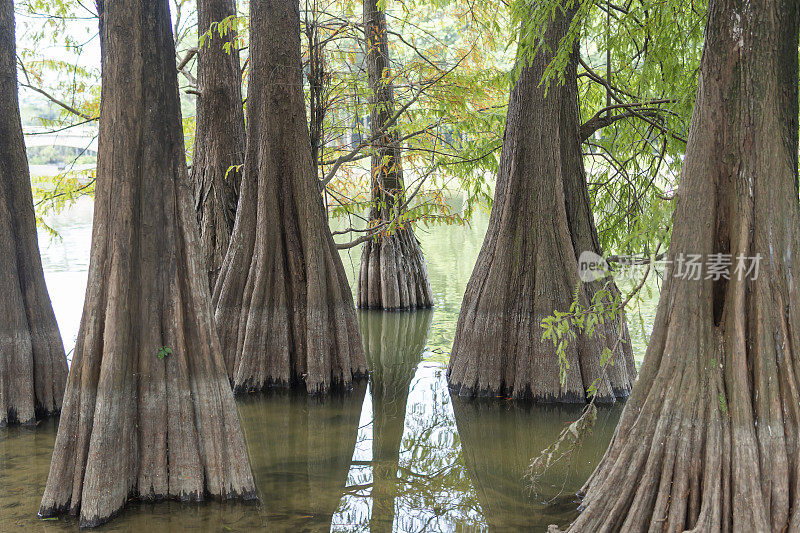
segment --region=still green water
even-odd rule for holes
[[[257,529],[276,531],[542,531],[551,523],[565,525],[576,515],[575,491],[580,488],[604,452],[620,414],[620,407],[601,409],[595,430],[569,466],[560,464],[547,474],[532,495],[523,475],[530,459],[553,442],[563,427],[581,413],[578,407],[542,407],[505,401],[477,402],[449,396],[445,372],[461,299],[485,233],[489,215],[480,212],[469,227],[437,227],[416,232],[424,250],[437,305],[433,311],[393,312],[359,311],[359,323],[372,377],[349,393],[320,399],[285,391],[238,398],[238,406],[260,499],[258,504],[221,503],[185,504],[170,502],[131,505],[101,531],[246,531]],[[0,430],[0,531],[35,530],[75,530],[75,520],[41,521],[35,518],[49,466],[57,425],[56,421],[43,421],[35,430],[15,428]],[[91,229],[91,204],[87,200],[47,221],[61,236],[57,239],[39,235],[49,290],[67,351],[72,349],[78,328],[86,283]],[[644,328],[631,327],[637,359],[642,359],[646,333],[652,321],[653,304],[643,306]],[[358,268],[360,249],[341,254],[352,282]]]

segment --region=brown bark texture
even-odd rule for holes
[[[580,145],[577,85],[577,45],[565,71],[563,84],[539,85],[543,73],[574,15],[574,11],[557,12],[545,32],[545,47],[521,69],[519,78],[510,96],[502,156],[488,230],[462,302],[448,373],[449,385],[462,395],[509,396],[544,402],[585,402],[587,388],[598,378],[597,401],[612,402],[629,394],[636,372],[624,317],[602,323],[591,337],[582,334],[565,349],[569,367],[564,388],[559,381],[559,359],[551,340],[542,340],[541,321],[556,310],[567,312],[579,282],[577,259],[583,251],[601,252],[590,206]],[[580,303],[588,305],[605,280],[581,284]],[[602,368],[600,362],[603,349],[617,347],[613,365]],[[608,290],[618,293],[612,282]]]
[[[389,223],[406,212],[401,153],[397,143],[397,136],[388,123],[395,113],[394,91],[389,61],[388,38],[385,12],[378,7],[379,0],[363,0],[363,12],[368,80],[370,89],[371,129],[372,142],[371,173],[371,198],[373,205],[370,212],[369,225],[373,227]],[[397,225],[390,231],[382,231],[363,245],[358,281],[357,302],[360,308],[395,310],[433,307],[434,301],[423,253],[413,231],[412,224],[398,219]]]
[[[3,300],[3,311],[0,317],[0,427],[13,423],[34,424],[34,420],[59,412],[67,375],[67,363],[61,338],[46,287],[38,244],[29,172],[19,109],[15,46],[14,6],[12,0],[1,0],[0,5],[0,250],[4,251],[0,264],[0,294]]]
[[[128,499],[152,500],[254,497],[255,491],[243,436],[214,327],[207,282],[200,255],[198,232],[184,150],[168,0],[100,3],[102,80],[98,170],[88,288],[51,465],[40,511],[43,518],[67,512],[80,515],[80,526],[97,526],[119,512]]]
[[[288,0],[257,0],[251,2],[251,72],[249,81],[247,150],[239,206],[231,244],[214,291],[216,319],[228,371],[236,391],[259,390],[269,386],[303,386],[310,393],[325,393],[334,386],[348,388],[354,379],[366,374],[366,364],[360,339],[354,303],[342,263],[329,230],[321,198],[319,182],[313,170],[302,88],[299,32],[299,6]]]
[[[584,487],[582,511],[570,531],[800,531],[800,373],[800,209],[798,205],[798,35],[800,11],[798,1],[711,0],[697,96],[683,167],[668,259],[674,262],[683,254],[732,254],[731,279],[686,279],[669,273],[662,292],[651,337],[639,378],[606,454]],[[757,276],[734,274],[740,257],[761,257]]]
[[[372,501],[369,525],[371,532],[392,532],[395,519],[395,500],[400,491],[400,480],[398,476],[400,452],[403,438],[405,417],[410,385],[425,348],[433,316],[433,310],[422,310],[412,313],[389,313],[362,310],[358,315],[370,374],[370,388],[372,404],[372,472],[373,484],[370,494]],[[400,530],[404,524],[398,524]]]
[[[200,229],[200,244],[212,291],[228,247],[234,223],[241,177],[241,166],[244,162],[245,130],[237,33],[231,30],[221,37],[215,24],[210,37],[198,52],[198,90],[196,116],[196,128],[191,176],[194,195],[195,208]],[[198,33],[202,35],[210,29],[211,25],[236,14],[236,0],[197,0]],[[226,53],[225,45],[229,43],[230,51]]]

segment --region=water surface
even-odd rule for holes
[[[237,402],[260,499],[258,504],[223,503],[185,504],[173,502],[130,505],[118,519],[103,527],[102,531],[245,531],[256,529],[307,531],[543,531],[549,523],[566,524],[576,515],[574,494],[594,468],[611,437],[621,408],[601,409],[595,431],[569,465],[559,465],[546,475],[532,494],[524,473],[531,459],[555,440],[562,428],[581,413],[577,407],[543,407],[504,401],[472,401],[450,396],[444,375],[462,295],[482,242],[489,216],[480,212],[468,227],[438,227],[416,232],[426,254],[436,305],[435,310],[411,312],[360,311],[358,318],[371,373],[370,381],[360,383],[351,392],[322,399],[284,390],[241,398]],[[35,430],[15,428],[0,431],[0,530],[31,528],[56,531],[77,528],[73,518],[42,522],[35,517],[46,478],[57,426],[53,420],[42,422]],[[85,290],[91,230],[91,202],[85,199],[65,212],[47,219],[60,238],[39,232],[48,286],[66,349],[71,352],[77,334]],[[360,248],[341,254],[352,282],[358,267]],[[637,358],[641,357],[647,325],[643,333],[632,327]],[[646,306],[645,315],[652,315],[652,306]]]

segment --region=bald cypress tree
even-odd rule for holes
[[[248,121],[247,148],[240,200],[232,241],[214,290],[215,316],[230,376],[237,391],[260,390],[269,386],[300,386],[313,393],[329,391],[333,386],[349,387],[354,379],[366,373],[366,363],[360,339],[353,300],[342,263],[327,224],[318,181],[313,169],[302,87],[299,5],[289,0],[251,0],[250,45],[251,74],[248,86]]]
[[[61,406],[67,374],[67,363],[61,338],[47,291],[38,246],[29,172],[19,110],[13,1],[1,0],[0,5],[0,250],[4,251],[0,265],[0,293],[3,299],[3,311],[0,317],[0,427],[12,423],[32,424],[39,418],[58,412]]]
[[[668,258],[674,266],[684,253],[731,258],[729,276],[682,276],[675,266],[665,282],[641,373],[606,454],[585,486],[581,513],[570,529],[574,531],[800,531],[800,373],[800,208],[798,204],[798,35],[800,27],[800,4],[794,0],[774,1],[711,0],[699,85],[682,173]]]
[[[96,195],[87,293],[50,469],[40,511],[45,517],[67,512],[78,515],[81,526],[97,526],[116,514],[131,497],[143,500],[254,497],[255,489],[236,409],[213,324],[207,281],[199,252],[198,231],[186,165],[174,58],[175,52],[167,0],[143,0],[139,2],[99,2],[102,69],[102,91]]]
[[[234,223],[241,177],[241,166],[244,162],[245,130],[237,33],[233,30],[221,32],[219,23],[236,14],[236,0],[197,0],[198,34],[211,33],[198,52],[198,90],[196,115],[197,119],[191,175],[200,234],[200,241],[209,281],[212,290],[228,247]]]
[[[371,199],[373,203],[370,213],[369,224],[373,227],[399,221],[391,231],[382,231],[363,245],[358,281],[357,299],[358,307],[389,310],[433,307],[433,297],[424,257],[411,225],[402,221],[406,202],[401,153],[393,128],[389,123],[395,113],[394,88],[391,75],[385,7],[379,7],[379,0],[363,0],[363,11],[367,68],[370,96],[372,149],[371,166]]]
[[[509,101],[503,148],[493,205],[487,233],[463,299],[448,371],[448,383],[462,395],[512,396],[546,402],[585,402],[587,389],[597,380],[598,401],[609,402],[628,396],[636,374],[624,316],[599,324],[593,336],[581,334],[567,347],[565,355],[569,364],[565,387],[561,387],[559,357],[551,341],[542,339],[541,321],[555,311],[568,311],[579,283],[578,258],[583,251],[601,252],[590,206],[581,149],[577,86],[578,42],[563,73],[564,83],[540,84],[545,69],[568,30],[576,9],[563,11],[559,8],[548,22],[541,51],[523,65]],[[587,305],[604,285],[604,279],[581,284],[578,295],[582,304]],[[616,347],[613,364],[604,371],[600,363],[604,348]],[[606,288],[612,295],[618,292],[613,282]]]

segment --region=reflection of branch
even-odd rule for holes
[[[409,476],[423,479],[428,480],[433,480],[438,478],[443,475],[449,470],[451,470],[460,465],[456,463],[452,463],[454,464],[447,465],[441,468],[437,471],[430,474],[424,474],[417,472],[412,471],[411,469],[404,466],[400,466],[399,470]],[[410,481],[404,480],[407,483],[411,483]]]

